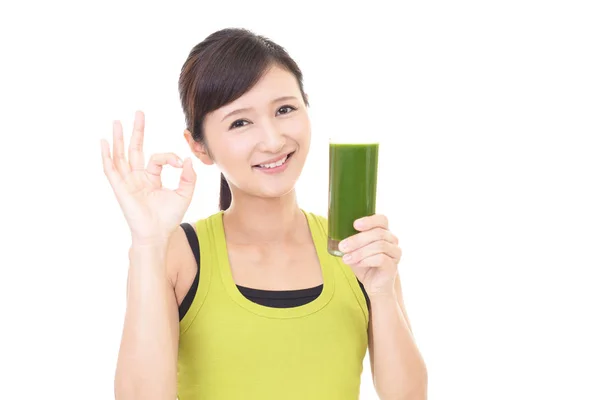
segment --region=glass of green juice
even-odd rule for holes
[[[378,167],[379,142],[368,143],[348,142],[330,139],[329,148],[329,194],[328,217],[328,252],[332,255],[340,257],[344,254],[337,247],[342,240],[357,233],[353,225],[356,219],[375,214],[376,208],[377,175]]]

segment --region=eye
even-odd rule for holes
[[[232,129],[239,128],[244,126],[246,125],[243,123],[248,123],[248,121],[240,119],[238,119],[231,124],[229,129],[231,130]]]
[[[292,106],[288,105],[284,106],[283,106],[278,109],[278,113],[285,114],[289,113],[295,110],[296,110],[296,108]],[[282,111],[283,110],[285,111]]]

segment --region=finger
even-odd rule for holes
[[[110,151],[110,145],[105,139],[101,139],[101,151],[103,163],[103,168],[104,172],[108,179],[112,187],[115,189],[122,184],[122,177],[119,172],[116,168],[111,158]]]
[[[191,199],[193,195],[194,190],[197,176],[193,168],[193,161],[189,157],[184,160],[183,165],[183,170],[180,178],[179,187],[174,191],[181,196],[187,199]]]
[[[131,139],[129,146],[129,159],[131,171],[141,170],[144,169],[143,141],[144,137],[145,121],[145,117],[143,111],[136,111],[133,131]]]
[[[399,247],[386,241],[376,241],[350,253],[346,253],[343,257],[343,261],[348,264],[352,264],[362,266],[377,266],[382,264],[372,265],[368,264],[380,255],[385,256],[391,259],[396,263],[399,262],[402,253]]]
[[[168,164],[174,167],[182,167],[182,162],[180,158],[174,153],[158,153],[152,155],[149,160],[147,166],[146,171],[153,176],[160,177],[162,170],[164,165]]]
[[[398,260],[394,259],[388,255],[382,254],[378,254],[371,256],[364,259],[359,263],[354,265],[354,267],[362,268],[367,267],[388,267],[397,266]]]
[[[378,227],[388,229],[388,219],[385,215],[381,214],[373,214],[375,215],[368,216],[361,218],[357,219],[354,223],[354,227],[359,231],[363,231],[371,229]]]
[[[114,159],[113,162],[115,167],[121,174],[124,178],[131,170],[130,167],[125,157],[124,148],[124,144],[123,131],[122,126],[120,121],[113,121],[113,155]]]
[[[356,234],[340,242],[339,247],[342,252],[347,253],[363,247],[372,242],[379,241],[385,241],[395,245],[398,245],[398,239],[389,230],[382,228],[373,228],[373,229]]]
[[[386,267],[396,265],[398,262],[386,254],[379,253],[368,257],[356,263],[348,263],[351,267],[356,268],[381,267]]]

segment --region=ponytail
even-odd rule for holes
[[[219,202],[219,207],[221,211],[226,211],[224,210],[228,209],[231,204],[232,197],[230,188],[223,174],[221,173],[220,193]]]

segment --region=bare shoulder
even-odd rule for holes
[[[174,289],[178,305],[180,305],[191,286],[195,277],[198,268],[196,261],[185,232],[180,225],[172,235],[169,241],[166,262],[167,276],[171,284]],[[195,223],[190,223],[191,226],[195,229]]]

